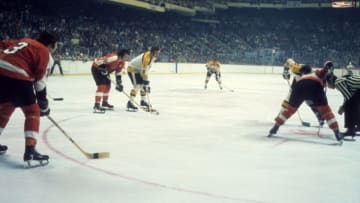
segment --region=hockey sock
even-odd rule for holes
[[[338,123],[332,111],[328,105],[324,105],[322,106],[318,106],[317,109],[319,112],[322,118],[324,118],[327,122],[328,126],[333,130],[338,130],[339,128]]]
[[[0,105],[0,129],[1,129],[4,129],[10,118],[10,117],[14,111],[15,109],[15,107],[10,103],[3,103],[1,104]],[[1,133],[2,130],[0,131],[0,135]]]
[[[276,124],[280,126],[281,125],[286,122],[287,119],[290,118],[296,111],[298,109],[290,105],[288,105],[283,111],[279,113],[279,114],[275,119]]]

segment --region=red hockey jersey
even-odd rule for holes
[[[93,63],[92,66],[96,67],[94,68],[99,68],[103,66],[105,66],[108,72],[111,73],[114,71],[117,73],[121,72],[125,65],[125,61],[119,60],[119,58],[117,54],[115,53],[111,53],[105,56],[96,58]]]
[[[32,81],[37,81],[42,79],[45,75],[48,67],[50,55],[49,49],[45,46],[39,42],[33,39],[27,38],[23,38],[18,40],[5,40],[0,42],[0,49],[3,49],[0,55],[0,75],[6,76],[12,78],[23,80]]]

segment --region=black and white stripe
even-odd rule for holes
[[[336,89],[339,90],[344,97],[346,101],[348,100],[354,95],[356,91],[360,90],[360,76],[355,75],[351,75],[353,76],[340,77],[336,79],[335,84]]]

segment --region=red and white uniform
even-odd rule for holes
[[[118,55],[115,53],[111,53],[105,56],[96,58],[93,63],[92,66],[99,69],[100,67],[101,66],[106,65],[106,68],[109,73],[112,73],[114,70],[117,74],[123,71],[124,71],[125,65],[125,61],[119,60],[118,59]]]
[[[0,75],[12,78],[21,80],[34,81],[38,81],[43,79],[46,74],[47,69],[49,65],[50,55],[48,48],[39,42],[35,40],[28,38],[24,38],[19,40],[11,40],[1,41],[0,46],[3,50],[0,54]]]
[[[0,42],[0,76],[2,76],[3,82],[5,81],[11,84],[7,89],[18,91],[17,94],[21,94],[16,97],[5,89],[1,89],[2,93],[1,97],[2,101],[0,104],[0,135],[5,127],[16,107],[21,107],[22,110],[25,116],[25,121],[24,130],[27,146],[33,146],[36,144],[36,140],[39,130],[40,110],[34,95],[33,88],[38,92],[42,91],[46,87],[45,82],[46,72],[48,68],[51,57],[48,47],[33,39],[27,38],[23,38],[18,40],[5,40]]]
[[[93,63],[92,66],[92,74],[94,78],[97,88],[95,98],[95,103],[97,104],[101,102],[102,99],[103,103],[107,103],[109,95],[111,82],[109,78],[109,74],[115,71],[115,72],[117,76],[121,76],[122,72],[125,71],[125,62],[124,60],[120,60],[118,55],[115,53],[110,53],[105,56],[96,58]],[[105,68],[108,74],[103,75],[101,72]]]

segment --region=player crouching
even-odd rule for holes
[[[323,118],[327,121],[328,126],[332,129],[337,140],[339,144],[343,144],[342,143],[343,138],[339,131],[338,123],[328,103],[326,95],[323,89],[326,84],[326,78],[328,74],[332,73],[334,68],[332,62],[329,61],[325,63],[324,68],[308,74],[304,74],[294,85],[291,92],[288,103],[283,110],[282,109],[275,119],[275,125],[271,129],[269,133],[268,137],[270,137],[277,133],[279,127],[285,123],[297,110],[302,103],[306,100],[310,100],[313,102],[321,116]]]
[[[105,113],[105,110],[113,110],[114,106],[108,103],[109,94],[111,86],[111,81],[109,78],[111,73],[115,71],[117,84],[116,89],[121,92],[123,89],[121,82],[121,75],[125,68],[125,62],[128,58],[130,54],[130,51],[126,49],[122,49],[117,53],[111,53],[105,56],[96,58],[93,63],[91,69],[93,78],[95,82],[97,87],[95,99],[95,103],[93,108],[95,113]],[[101,99],[102,101],[101,107],[100,105]]]

